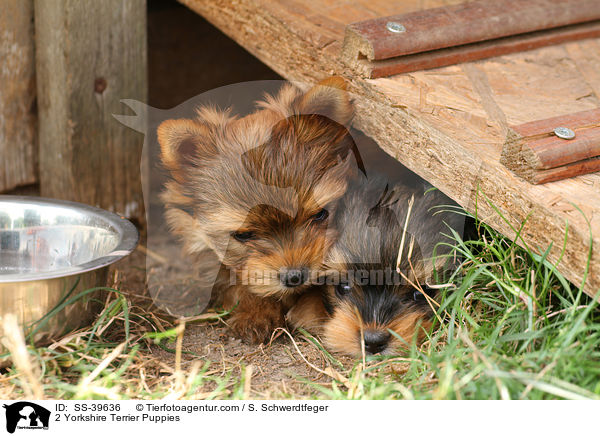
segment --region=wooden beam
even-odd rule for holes
[[[144,218],[140,175],[140,167],[143,135],[122,125],[112,117],[112,113],[122,113],[121,99],[134,99],[147,102],[146,0],[35,0],[35,12],[37,87],[39,104],[40,172],[41,193],[45,196],[74,200],[108,209],[143,222]]]
[[[490,40],[590,21],[600,20],[600,3],[596,0],[477,0],[448,6],[426,9],[403,14],[377,18],[347,25],[345,44],[356,45],[356,49],[369,60],[379,60]],[[387,27],[387,23],[395,23],[404,27],[390,31]]]
[[[592,233],[594,250],[590,259],[585,291],[594,295],[600,288],[600,219],[596,211],[600,209],[600,175],[589,175],[539,186],[532,185],[511,173],[499,161],[508,126],[599,107],[600,77],[600,41],[591,39],[468,64],[368,81],[347,68],[340,58],[345,26],[364,17],[390,15],[404,5],[417,10],[422,2],[375,0],[330,0],[325,9],[320,2],[297,0],[290,2],[276,2],[261,0],[179,0],[203,16],[285,78],[309,84],[333,74],[342,74],[348,79],[350,88],[356,97],[356,126],[377,141],[384,150],[424,178],[508,237],[515,238],[517,229],[525,222],[517,242],[541,253],[552,245],[548,258],[568,280],[580,286],[586,273]],[[427,2],[441,4],[449,1]]]
[[[9,190],[21,185],[31,184],[37,182],[37,155],[36,148],[37,126],[37,116],[35,102],[36,91],[35,86],[35,71],[33,9],[33,0],[5,0],[0,8],[0,192]]]
[[[482,59],[574,40],[600,36],[600,2],[592,0],[477,0],[469,2],[365,20],[346,26],[342,54],[342,58],[348,66],[367,78],[377,78]]]
[[[347,65],[365,78],[380,78],[410,72],[435,68],[500,56],[512,53],[573,41],[600,36],[600,21],[580,24],[491,40],[396,57],[388,59],[370,61],[358,51],[347,33],[344,45],[343,57]]]

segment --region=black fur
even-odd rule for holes
[[[376,176],[366,180],[361,180],[351,185],[341,202],[336,220],[336,227],[344,230],[330,255],[328,266],[332,272],[346,271],[349,278],[345,291],[327,292],[324,296],[324,304],[329,313],[334,316],[336,306],[349,302],[359,314],[363,324],[386,331],[396,318],[415,311],[431,314],[427,298],[414,286],[419,285],[428,296],[435,297],[435,289],[428,287],[426,283],[431,283],[434,270],[440,271],[439,261],[434,268],[431,258],[443,256],[449,252],[449,246],[437,245],[450,240],[443,234],[450,234],[449,227],[462,234],[465,219],[462,215],[444,210],[443,205],[456,206],[454,202],[437,190],[428,190],[426,185],[408,187],[399,183],[391,185],[384,178]],[[396,262],[404,233],[404,241],[402,259],[399,268],[403,275],[396,272]],[[404,231],[410,200],[413,195],[414,199],[407,227]],[[373,282],[373,278],[380,278],[383,270],[383,281]],[[370,280],[363,280],[366,274]]]

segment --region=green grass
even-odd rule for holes
[[[315,383],[311,380],[302,380],[312,388],[309,398],[334,399],[600,399],[600,317],[596,302],[566,280],[546,258],[548,251],[540,255],[520,247],[479,221],[477,238],[466,242],[454,234],[453,250],[462,260],[460,266],[449,280],[455,286],[445,289],[440,300],[439,317],[426,342],[418,347],[413,344],[406,355],[359,359],[348,367],[327,352],[315,338],[303,331],[295,335],[294,341],[308,341],[318,348],[330,367],[315,369],[328,374],[329,383]],[[16,362],[0,376],[3,398],[17,398],[40,389],[46,397],[82,399],[93,398],[251,398],[243,369],[240,376],[229,368],[224,374],[221,362],[210,364],[182,351],[177,339],[183,334],[183,329],[136,305],[119,291],[109,289],[103,312],[93,326],[63,339],[60,346],[38,347],[27,345],[27,351],[33,360],[34,376],[28,378],[26,364]],[[175,355],[175,364],[170,366],[152,359],[147,351],[154,344]],[[183,369],[181,360],[192,359]],[[300,352],[290,345],[291,353]]]
[[[353,398],[480,399],[557,399],[600,399],[600,318],[595,301],[567,282],[547,259],[519,247],[483,224],[479,224],[480,239],[463,242],[457,237],[454,249],[465,258],[453,279],[457,289],[446,290],[438,313],[442,319],[425,345],[419,348],[413,346],[404,364],[406,368],[400,376],[385,374],[386,360],[378,359],[381,366],[373,368],[377,375],[371,374],[369,360],[364,371],[359,364],[348,378],[357,380]],[[322,391],[327,398],[348,398],[348,391],[337,386]],[[392,357],[387,360],[390,364],[396,360]]]

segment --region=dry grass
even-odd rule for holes
[[[105,290],[104,309],[93,325],[69,334],[51,344],[35,347],[27,343],[14,325],[6,330],[14,332],[3,339],[13,363],[0,373],[0,395],[7,399],[35,398],[110,399],[250,399],[311,398],[340,399],[404,399],[600,398],[600,318],[595,301],[567,282],[546,259],[545,254],[536,254],[517,246],[480,222],[478,239],[471,241],[456,240],[454,250],[463,260],[460,269],[446,282],[453,286],[443,287],[434,328],[422,346],[410,345],[408,354],[400,356],[366,356],[356,359],[330,355],[316,339],[305,332],[276,331],[269,345],[251,346],[229,337],[225,314],[216,313],[178,320],[164,314],[154,307],[145,287],[142,253],[138,252],[115,270],[112,288]]]
[[[344,377],[327,365],[328,357],[303,334],[293,336],[284,329],[275,333],[270,344],[263,346],[251,346],[229,337],[224,314],[212,313],[177,320],[159,311],[154,307],[143,285],[135,277],[144,259],[137,252],[133,263],[121,264],[114,272],[112,287],[105,290],[104,308],[93,325],[78,330],[58,339],[54,343],[36,347],[26,343],[22,333],[15,325],[4,338],[12,363],[0,376],[0,395],[7,399],[38,398],[101,399],[122,399],[135,398],[146,399],[289,398],[312,398],[318,392],[299,379],[303,377],[327,385],[330,374],[336,374],[341,381]]]

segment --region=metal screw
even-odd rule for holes
[[[566,127],[558,127],[554,129],[554,134],[558,137],[562,139],[572,139],[576,136],[574,131]]]
[[[395,33],[401,33],[406,32],[406,30],[405,26],[400,23],[396,22],[387,22],[386,27],[388,31]]]

